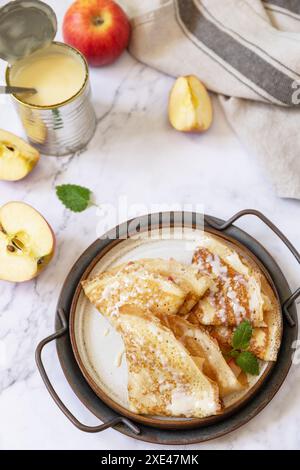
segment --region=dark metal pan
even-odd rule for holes
[[[95,262],[113,243],[109,234],[96,241],[88,248],[74,265],[65,282],[58,303],[58,313],[56,319],[56,333],[42,341],[38,347],[36,355],[37,363],[45,383],[51,395],[67,417],[80,429],[89,432],[97,432],[112,426],[121,432],[146,441],[167,444],[184,444],[200,442],[220,436],[237,428],[245,423],[266,406],[278,390],[287,374],[291,364],[292,350],[293,341],[297,338],[297,329],[298,323],[294,301],[300,294],[300,289],[292,293],[279,267],[267,251],[255,239],[231,224],[243,215],[256,215],[272,229],[286,245],[300,264],[300,255],[286,238],[270,221],[257,211],[242,211],[226,222],[209,216],[205,216],[205,229],[222,236],[238,245],[250,255],[259,265],[268,279],[277,295],[282,308],[282,312],[285,320],[283,329],[282,342],[277,362],[268,369],[251,394],[222,416],[207,418],[206,422],[191,423],[195,429],[182,429],[182,426],[174,426],[174,421],[170,424],[171,430],[157,428],[157,423],[144,422],[137,427],[132,421],[137,421],[136,416],[132,416],[115,406],[103,397],[99,397],[87,382],[86,378],[78,366],[72,347],[69,333],[68,320],[72,322],[71,305],[75,303],[81,278],[87,276]],[[60,400],[49,381],[41,360],[41,352],[44,346],[53,339],[57,339],[57,349],[61,365],[68,381],[79,398],[105,424],[93,428],[80,424]],[[181,226],[183,218],[183,212],[169,214],[174,226]],[[119,238],[125,233],[129,236],[130,221],[118,227]],[[149,216],[139,217],[140,229],[147,227]],[[192,220],[192,227],[197,228],[197,218],[195,214],[195,224]]]

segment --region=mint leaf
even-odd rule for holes
[[[252,334],[252,327],[249,321],[244,320],[236,329],[233,336],[232,341],[232,347],[235,349],[246,349],[249,347],[250,341]]]
[[[56,187],[56,192],[57,196],[64,205],[69,209],[74,212],[82,212],[88,207],[90,200],[92,192],[87,188],[78,185],[70,184],[64,184]]]
[[[259,366],[257,358],[250,352],[248,351],[242,351],[236,359],[236,363],[243,371],[252,375],[259,375]]]
[[[232,350],[230,353],[230,356],[233,358],[235,358],[239,356],[240,352],[236,350]]]

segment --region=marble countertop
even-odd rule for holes
[[[77,430],[62,414],[49,396],[36,369],[33,353],[38,342],[53,331],[56,304],[63,281],[76,259],[104,227],[94,206],[79,215],[66,211],[55,196],[55,185],[65,183],[79,183],[93,190],[98,205],[106,203],[118,206],[121,197],[132,210],[155,211],[161,205],[167,208],[175,204],[192,208],[202,206],[207,214],[227,218],[243,208],[256,208],[273,220],[295,245],[300,249],[300,202],[276,198],[268,178],[253,154],[246,151],[236,139],[214,97],[215,118],[212,128],[204,135],[188,135],[177,133],[168,124],[166,111],[168,94],[173,80],[137,62],[126,53],[111,67],[91,70],[93,100],[98,119],[96,134],[85,150],[66,157],[43,157],[35,171],[24,180],[17,183],[0,182],[0,205],[11,200],[22,200],[32,205],[44,215],[52,226],[57,238],[56,256],[47,269],[34,281],[16,285],[0,281],[0,449],[164,449],[130,439],[110,429],[100,434],[88,435]],[[269,405],[254,419],[236,432],[205,444],[190,446],[191,449],[300,449],[300,366],[294,365],[281,389]],[[249,217],[238,224],[259,239],[278,262],[289,281],[292,289],[299,287],[299,267],[287,250],[262,224]],[[43,355],[50,375],[60,395],[77,417],[87,424],[97,424],[97,419],[89,413],[77,399],[67,383],[58,364],[55,348],[52,343]],[[0,127],[20,135],[24,134],[9,98],[0,97]],[[47,1],[57,12],[60,32],[61,20],[70,1]],[[2,61],[0,65],[0,74],[2,82],[5,65]],[[121,221],[128,218],[120,214]]]

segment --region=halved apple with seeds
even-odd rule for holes
[[[38,151],[22,139],[12,133],[0,129],[0,180],[15,181],[22,179],[30,173],[39,160],[40,155]]]
[[[186,132],[202,132],[208,129],[211,125],[213,116],[211,99],[205,87],[199,79],[192,75],[177,78],[171,90],[169,101],[169,118],[170,122],[175,129]]]
[[[49,225],[39,212],[29,205],[22,202],[9,202],[0,208],[0,279],[13,282],[23,282],[34,278],[47,266],[53,256],[55,245],[55,239],[54,234]]]

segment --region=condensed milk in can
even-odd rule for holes
[[[38,93],[32,94],[12,95],[16,107],[29,141],[43,154],[60,156],[73,153],[86,146],[94,133],[96,125],[96,117],[91,101],[91,93],[89,81],[89,70],[86,60],[80,52],[66,44],[54,41],[57,27],[56,18],[52,9],[44,3],[37,0],[16,0],[9,3],[0,9],[0,57],[7,61],[9,65],[6,70],[6,85],[11,86],[22,86],[36,89]]]

